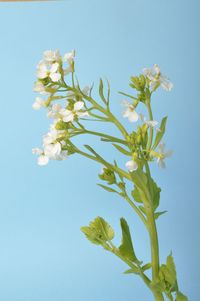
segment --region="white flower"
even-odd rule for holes
[[[44,79],[48,77],[54,82],[58,82],[60,80],[61,76],[61,74],[59,72],[59,64],[56,62],[52,64],[48,64],[43,61],[42,61],[38,64],[37,69],[37,77],[40,79]]]
[[[159,156],[157,160],[157,162],[159,166],[159,167],[164,168],[166,167],[165,162],[164,163],[165,158],[171,157],[173,153],[173,151],[169,150],[170,151],[165,151],[165,145],[166,144],[162,143],[158,146],[159,152]]]
[[[50,118],[59,119],[61,116],[61,110],[63,109],[61,105],[59,104],[54,104],[49,110],[47,114],[48,117]]]
[[[65,122],[69,122],[73,121],[75,117],[80,117],[78,118],[85,116],[89,115],[88,114],[88,112],[84,111],[80,111],[82,110],[84,106],[84,102],[82,101],[77,101],[79,102],[75,102],[73,110],[67,110],[69,109],[64,110],[61,112],[62,118],[62,120]]]
[[[46,144],[44,146],[44,154],[50,159],[56,159],[58,155],[59,156],[60,155],[62,148],[61,149],[61,144],[58,142],[54,143]]]
[[[137,162],[136,162],[132,160],[128,161],[127,161],[125,165],[130,172],[132,172],[138,169],[138,165]]]
[[[126,100],[122,102],[124,103],[122,103],[125,108],[126,108],[124,112],[123,113],[123,117],[125,118],[129,118],[127,119],[131,122],[137,122],[139,118],[139,116],[137,112],[135,110],[134,106],[127,101]]]
[[[43,166],[47,165],[49,161],[49,158],[45,155],[43,154],[39,156],[37,161],[38,165]]]
[[[61,58],[60,54],[58,50],[53,51],[51,50],[46,50],[43,54],[44,60],[45,62],[50,63],[56,62],[59,61],[60,57]]]
[[[147,120],[145,116],[143,114],[139,114],[140,119],[146,124],[150,127],[154,128],[155,127],[158,125],[158,122],[154,120]]]
[[[49,94],[49,93],[45,91],[45,87],[41,81],[37,81],[34,85],[33,90],[34,92],[38,92],[43,95],[45,95]]]
[[[74,61],[75,55],[75,50],[73,50],[70,52],[65,54],[63,58],[64,63],[65,62],[68,62],[70,64]]]
[[[36,97],[35,101],[32,106],[33,109],[38,110],[42,107],[46,106],[45,105],[45,100],[44,100],[40,97]]]
[[[144,68],[143,71],[144,75],[149,79],[149,83],[152,90],[156,89],[160,84],[161,86],[164,90],[169,91],[173,88],[173,85],[167,77],[161,73],[159,66],[156,64],[154,64],[152,68]]]

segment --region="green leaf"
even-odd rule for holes
[[[154,214],[154,218],[157,219],[162,215],[166,213],[168,211],[164,210],[166,211],[156,212]]]
[[[151,188],[151,195],[153,203],[153,207],[154,211],[156,210],[159,205],[160,198],[160,194],[161,190],[157,185],[155,181],[151,178],[150,182]]]
[[[105,98],[103,91],[103,83],[102,79],[100,79],[99,86],[99,94],[103,102],[107,105],[108,103],[106,99]]]
[[[100,184],[96,184],[105,190],[109,192],[113,192],[119,194],[119,192],[117,190],[113,189],[108,186]]]
[[[124,274],[139,274],[139,269],[135,266],[132,267],[132,268],[125,271]]]
[[[152,266],[152,264],[150,263],[148,263],[143,266],[142,267],[143,272],[151,268]]]
[[[176,301],[188,301],[188,298],[180,292],[177,292],[176,297]]]
[[[125,155],[130,156],[131,156],[131,153],[125,149],[118,145],[114,143],[111,144],[117,149],[117,150]]]
[[[142,203],[141,195],[139,189],[138,190],[137,186],[135,186],[134,190],[131,191],[131,194],[135,201],[139,203]]]
[[[89,226],[83,227],[82,226],[81,230],[85,235],[92,243],[105,246],[105,244],[103,243],[110,241],[114,238],[114,231],[108,223],[101,217],[97,217],[96,219],[91,222],[90,222]]]
[[[168,292],[173,292],[177,290],[177,283],[176,270],[173,258],[171,254],[167,257],[166,264],[162,264],[160,268],[159,275],[163,288]]]
[[[136,263],[140,263],[139,262],[135,254],[133,247],[131,236],[130,232],[129,227],[125,219],[123,218],[121,218],[120,221],[122,232],[122,242],[119,248],[120,254],[127,259]]]
[[[130,173],[132,179],[135,185],[139,191],[141,198],[141,199],[143,203],[149,203],[149,202],[151,198],[147,183],[147,177],[145,173],[140,169],[138,169],[135,171]]]
[[[139,208],[146,216],[146,211],[145,207],[141,206],[139,206]]]
[[[153,145],[153,149],[155,149],[158,145],[160,142],[165,132],[166,124],[167,120],[167,116],[162,119],[159,131],[158,131]]]

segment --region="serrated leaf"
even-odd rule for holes
[[[176,297],[176,301],[188,301],[188,298],[180,292],[177,292]]]
[[[138,263],[140,263],[139,262],[135,254],[133,246],[130,232],[129,227],[125,219],[123,218],[121,218],[120,221],[122,232],[122,242],[119,248],[120,254],[124,257],[131,261]]]
[[[96,184],[105,190],[109,192],[113,192],[119,194],[119,192],[117,190],[113,189],[112,188],[102,184]]]
[[[90,223],[88,227],[82,227],[81,230],[90,241],[95,244],[100,244],[104,246],[104,244],[102,243],[110,241],[114,238],[114,231],[108,223],[101,217],[97,217],[96,219],[91,222]]]
[[[155,149],[158,145],[162,139],[163,136],[165,132],[166,124],[167,120],[167,116],[162,119],[160,127],[158,132],[157,132],[155,140],[153,145],[153,149]]]
[[[157,219],[162,215],[166,213],[168,211],[164,210],[166,211],[156,212],[154,214],[154,218]]]
[[[118,145],[114,143],[111,144],[120,152],[125,155],[130,156],[131,156],[131,153],[125,149]]]
[[[173,292],[177,290],[177,285],[176,270],[173,258],[171,254],[167,257],[166,264],[162,264],[160,268],[159,275],[161,282],[164,288],[169,292]]]

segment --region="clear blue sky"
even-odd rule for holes
[[[31,107],[35,97],[32,88],[35,77],[35,67],[45,49],[59,49],[63,53],[75,48],[77,52],[76,67],[81,84],[97,83],[100,76],[109,78],[111,83],[113,108],[119,117],[121,113],[120,98],[116,91],[128,89],[128,82],[131,75],[139,73],[142,68],[157,63],[174,83],[174,89],[171,93],[159,92],[154,100],[155,119],[159,120],[165,115],[169,116],[167,133],[165,140],[169,148],[174,149],[174,157],[167,162],[168,167],[164,172],[155,167],[153,171],[154,176],[162,188],[162,197],[161,208],[169,212],[158,220],[161,258],[163,262],[172,249],[176,263],[180,287],[189,297],[191,301],[199,301],[199,262],[200,244],[198,231],[200,226],[199,179],[199,71],[200,67],[199,58],[200,49],[199,40],[199,1],[163,0],[104,0],[100,1],[84,0],[71,0],[71,1],[36,3],[0,3],[0,56],[1,60],[0,87],[1,116],[0,121],[1,134],[0,145],[1,170],[0,175],[1,192],[0,209],[0,300],[9,301],[86,301],[153,300],[143,283],[134,276],[126,276],[121,273],[127,268],[114,257],[97,247],[89,244],[78,229],[99,214],[104,217],[112,224],[117,233],[117,242],[120,238],[119,218],[124,215],[131,225],[136,250],[144,260],[148,260],[148,239],[139,221],[131,212],[127,205],[116,197],[106,193],[96,186],[100,167],[82,158],[75,156],[64,162],[52,162],[45,168],[37,167],[35,158],[31,153],[32,148],[41,144],[41,136],[47,131],[48,125],[44,112],[34,112]],[[105,145],[94,143],[100,147],[100,152],[111,156],[110,149],[105,151]],[[93,140],[87,137],[87,143],[93,144]]]

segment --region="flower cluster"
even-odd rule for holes
[[[34,91],[44,95],[49,95],[46,100],[41,97],[36,97],[35,101],[33,104],[33,109],[38,110],[43,107],[48,108],[47,116],[53,119],[53,123],[50,127],[49,131],[43,138],[43,149],[35,148],[32,150],[33,154],[39,155],[38,160],[38,165],[46,165],[50,159],[55,160],[64,160],[68,155],[66,142],[68,137],[68,130],[73,127],[72,123],[76,121],[81,117],[88,116],[88,112],[85,107],[84,101],[77,98],[73,91],[68,91],[65,98],[55,94],[60,92],[59,88],[63,86],[63,76],[68,74],[74,72],[74,60],[75,52],[66,53],[63,58],[57,50],[55,51],[48,50],[43,53],[43,58],[39,63],[37,67],[37,81],[34,87]],[[59,101],[65,99],[65,105],[61,105],[59,102],[55,103],[55,99]],[[89,87],[83,88],[83,93],[87,94],[89,91]],[[62,67],[65,62],[69,63],[66,69]]]
[[[145,131],[149,128],[154,129],[159,132],[161,131],[158,127],[157,129],[158,123],[156,120],[148,120],[143,114],[139,114],[136,109],[140,101],[148,105],[147,102],[153,92],[160,86],[165,90],[168,91],[172,90],[173,85],[166,76],[161,73],[160,69],[157,64],[154,64],[152,68],[143,68],[143,74],[138,77],[131,77],[131,82],[130,86],[135,89],[139,92],[138,96],[134,100],[132,104],[125,99],[122,103],[124,107],[123,117],[128,118],[129,122],[133,123],[141,120],[143,124],[143,128]],[[159,153],[155,151],[151,152],[151,156],[157,159],[157,162],[160,168],[165,168],[165,164],[164,159],[168,157],[172,154],[172,151],[165,152],[164,147],[165,147],[163,143],[158,146]],[[137,170],[139,165],[138,154],[134,153],[131,160],[129,160],[126,164],[127,169],[131,172]]]

